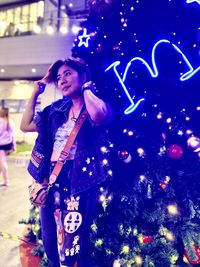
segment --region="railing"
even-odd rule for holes
[[[72,21],[76,21],[76,24],[81,21],[86,19],[88,15],[89,11],[89,2],[90,1],[86,0],[82,2],[81,6],[76,6],[76,8],[71,8],[68,6],[61,6],[62,1],[58,2],[60,6],[55,6],[55,10],[51,11],[45,12],[43,16],[35,17],[35,20],[31,20],[31,16],[27,14],[27,16],[22,18],[20,23],[17,24],[11,21],[7,26],[4,21],[0,21],[0,38],[5,37],[21,36],[25,35],[40,34],[51,34],[55,32],[67,33],[70,29],[70,25]]]

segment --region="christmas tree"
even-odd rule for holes
[[[115,266],[142,266],[146,267],[193,266],[200,266],[200,125],[200,95],[199,86],[200,82],[199,49],[200,33],[199,28],[200,0],[90,0],[90,17],[84,22],[75,42],[71,54],[85,58],[92,70],[92,76],[97,88],[97,93],[109,102],[113,109],[114,117],[113,121],[106,131],[105,145],[101,148],[105,158],[102,163],[108,173],[108,182],[99,189],[99,206],[98,213],[92,226],[91,237],[92,245],[91,252],[94,259],[94,266],[106,267]]]

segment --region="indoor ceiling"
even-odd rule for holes
[[[0,81],[17,80],[24,80],[22,79],[29,80],[35,80],[39,79],[44,76],[44,75],[49,67],[49,64],[42,64],[38,65],[34,64],[35,65],[30,65],[12,66],[5,66],[7,67],[0,66]],[[2,73],[2,69],[4,70]]]
[[[26,3],[27,1],[27,3],[31,1],[25,0],[20,0],[22,1],[18,0],[0,0],[0,9],[1,7],[1,6],[12,5],[10,4],[20,3],[18,4],[22,3]]]

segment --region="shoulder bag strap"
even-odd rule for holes
[[[58,160],[56,163],[52,172],[49,179],[49,185],[50,187],[55,183],[58,176],[69,155],[70,149],[73,144],[78,133],[82,125],[88,114],[87,110],[85,109],[80,115],[77,120],[73,128],[67,141],[63,150],[62,150]]]

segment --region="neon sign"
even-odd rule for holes
[[[158,47],[162,44],[169,44],[171,45],[173,49],[175,49],[177,53],[179,53],[182,58],[182,60],[186,65],[188,67],[188,71],[182,74],[180,78],[181,81],[185,81],[189,79],[193,76],[200,70],[200,66],[195,69],[193,67],[186,56],[185,55],[176,45],[165,39],[162,39],[157,42],[154,46],[152,50],[152,54],[151,58],[152,64],[152,68],[147,62],[147,61],[140,57],[135,57],[130,60],[127,64],[122,77],[120,75],[117,69],[117,66],[121,65],[120,61],[116,61],[109,66],[105,71],[107,71],[113,69],[114,72],[116,76],[119,80],[119,82],[127,97],[130,102],[130,105],[125,109],[124,114],[129,114],[136,110],[140,103],[144,101],[145,99],[143,98],[139,99],[135,104],[125,84],[125,82],[129,68],[133,65],[135,61],[139,61],[142,65],[144,65],[149,72],[152,77],[153,78],[157,78],[159,74],[156,62],[156,51]]]
[[[197,2],[200,6],[200,0],[187,0],[186,3],[190,3]]]
[[[80,41],[79,40],[78,47],[79,47],[83,45],[86,47],[88,47],[88,42],[90,38],[90,35],[87,34],[87,31],[84,27],[83,32],[83,34],[82,35],[78,37]]]

